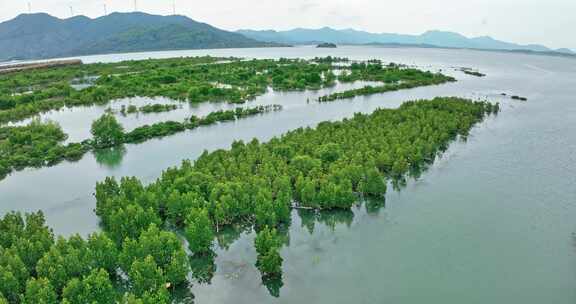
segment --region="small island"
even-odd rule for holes
[[[484,77],[487,75],[478,71],[473,70],[469,68],[462,68],[459,70],[468,75],[479,77]]]
[[[516,95],[510,95],[510,97],[511,99],[516,100],[523,101],[527,101],[528,99],[528,98]],[[507,93],[501,93],[501,96],[509,96]]]
[[[529,100],[525,97],[514,95],[510,97],[512,98],[510,99],[522,101],[526,101]]]
[[[317,48],[337,48],[337,45],[333,43],[322,43],[318,45],[317,44]]]

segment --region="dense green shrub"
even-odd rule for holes
[[[123,143],[124,139],[124,130],[122,126],[116,119],[112,114],[104,114],[98,119],[93,122],[91,128],[91,133],[93,137],[93,145],[97,148],[105,148],[115,146]]]
[[[82,144],[75,143],[66,145],[62,145],[67,136],[63,132],[60,126],[55,123],[51,122],[42,123],[35,120],[26,126],[8,127],[0,127],[0,179],[12,171],[22,169],[28,167],[39,167],[54,164],[64,159],[73,160],[77,159],[86,152],[89,148]]]
[[[257,261],[256,265],[264,277],[274,277],[281,276],[282,272],[282,262],[283,260],[279,253],[281,242],[276,230],[277,229],[271,229],[267,226],[257,233],[254,243],[257,253]]]
[[[169,303],[171,298],[165,286],[176,286],[186,284],[190,266],[182,242],[174,233],[161,230],[152,224],[140,235],[134,239],[126,238],[120,247],[104,233],[93,233],[86,240],[75,234],[67,239],[62,237],[55,239],[50,229],[46,227],[43,214],[39,212],[23,216],[19,213],[9,213],[0,218],[0,303],[22,303],[31,304],[42,303],[53,304],[118,303],[124,300],[122,294],[126,292],[125,303]],[[122,284],[127,287],[119,288]]]

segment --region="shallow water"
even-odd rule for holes
[[[87,233],[98,229],[92,194],[95,182],[107,176],[134,175],[151,182],[167,167],[176,165],[184,158],[196,158],[202,151],[228,147],[234,139],[249,140],[254,137],[265,140],[301,126],[312,126],[324,120],[337,120],[357,112],[368,113],[379,107],[396,107],[406,100],[446,95],[488,99],[502,103],[502,113],[488,119],[473,130],[467,142],[457,142],[417,181],[411,181],[400,192],[390,191],[382,208],[368,211],[362,206],[338,218],[343,222],[332,227],[317,222],[312,234],[296,215],[289,232],[290,244],[282,249],[284,264],[283,286],[277,299],[270,295],[254,266],[253,233],[244,233],[226,249],[218,248],[217,269],[211,285],[194,284],[192,288],[197,303],[562,303],[576,303],[576,251],[573,234],[576,226],[576,60],[566,58],[458,50],[345,47],[330,49],[300,48],[207,50],[96,56],[84,58],[85,62],[191,55],[203,55],[269,58],[286,57],[342,56],[357,59],[375,58],[433,69],[443,69],[459,78],[457,83],[395,92],[323,104],[303,102],[301,98],[290,98],[290,93],[271,93],[261,97],[261,102],[282,104],[286,109],[234,122],[205,127],[137,145],[127,145],[124,150],[95,155],[90,153],[76,163],[65,162],[55,167],[17,172],[0,182],[0,214],[13,210],[44,210],[51,226],[60,234]],[[454,67],[477,68],[488,77],[479,78],[454,71]],[[519,102],[500,96],[502,92],[529,97],[529,102]]]
[[[66,108],[50,111],[25,120],[10,124],[19,126],[28,124],[34,119],[57,122],[68,136],[64,143],[79,142],[92,137],[90,131],[92,122],[111,109],[114,113],[119,123],[123,125],[126,133],[138,127],[171,120],[181,122],[193,115],[203,117],[214,111],[234,109],[238,107],[252,107],[262,105],[268,105],[281,102],[284,108],[288,108],[298,105],[306,104],[309,100],[311,102],[321,96],[343,91],[360,88],[369,85],[375,86],[381,84],[377,82],[365,81],[357,81],[352,83],[338,83],[331,87],[313,91],[301,92],[297,91],[287,92],[276,92],[270,89],[267,93],[243,104],[232,104],[224,102],[211,102],[197,103],[181,102],[163,97],[150,98],[144,97],[125,98],[112,101],[103,105],[96,105]],[[123,115],[119,112],[123,106],[133,105],[139,107],[153,104],[175,104],[181,108],[173,111],[154,113],[134,113]]]

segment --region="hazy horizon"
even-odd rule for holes
[[[576,11],[576,1],[562,0],[539,1],[521,0],[473,0],[464,2],[455,0],[441,0],[433,2],[416,0],[406,0],[392,5],[372,0],[322,0],[267,1],[259,0],[238,1],[214,0],[208,4],[183,2],[183,0],[72,0],[45,0],[41,1],[29,1],[32,13],[46,13],[61,18],[68,18],[74,15],[83,15],[94,18],[104,15],[105,9],[107,13],[118,12],[131,12],[136,10],[151,14],[170,15],[174,12],[225,30],[251,29],[256,30],[287,30],[295,28],[316,28],[329,27],[337,29],[345,29],[349,28],[376,33],[420,34],[430,30],[453,31],[469,37],[490,36],[496,39],[521,44],[541,44],[551,48],[567,48],[576,49],[576,37],[569,35],[568,30],[576,27],[576,20],[567,12]],[[27,0],[17,3],[0,0],[0,22],[10,20],[20,14],[29,12]]]

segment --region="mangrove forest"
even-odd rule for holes
[[[473,126],[486,117],[499,111],[498,104],[454,98],[436,98],[407,102],[397,109],[381,109],[369,114],[357,114],[341,121],[320,123],[317,127],[296,129],[262,144],[256,139],[249,142],[235,141],[229,149],[203,153],[196,161],[185,160],[180,167],[166,169],[155,182],[146,185],[135,177],[107,178],[96,185],[96,213],[101,219],[103,231],[91,234],[86,238],[75,235],[65,238],[56,236],[46,224],[42,212],[23,214],[14,212],[6,214],[0,221],[0,303],[171,303],[176,291],[191,284],[189,273],[196,279],[208,270],[195,267],[197,259],[214,259],[214,240],[217,232],[233,224],[241,224],[257,231],[254,246],[258,256],[254,266],[261,272],[263,281],[274,295],[281,283],[283,259],[279,252],[284,243],[278,230],[290,225],[291,209],[318,210],[347,210],[367,197],[382,200],[389,182],[401,180],[423,170],[456,139],[466,137]],[[104,116],[94,123],[95,145],[104,146],[141,139],[124,132],[111,116]],[[41,133],[55,142],[64,136],[53,124],[41,127]],[[229,114],[219,113],[217,120],[231,115],[235,117],[246,115],[242,111]],[[24,132],[18,138],[28,139],[38,132]],[[116,135],[100,139],[104,134]],[[111,132],[100,132],[104,129],[115,130]]]

